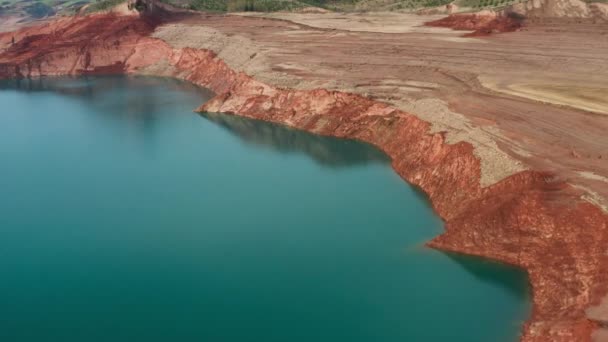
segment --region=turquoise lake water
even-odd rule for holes
[[[125,341],[294,342],[515,341],[530,309],[525,274],[512,268],[467,257],[449,255],[423,247],[425,242],[442,231],[442,221],[434,215],[425,197],[401,180],[392,170],[385,155],[363,143],[316,136],[275,125],[221,114],[199,115],[191,111],[211,95],[189,84],[160,78],[100,77],[0,82],[0,341],[72,342]]]

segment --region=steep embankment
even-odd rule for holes
[[[155,22],[151,20],[142,20],[135,16],[124,16],[111,13],[109,14],[98,14],[86,17],[63,18],[39,27],[27,28],[16,32],[0,34],[0,46],[5,47],[5,51],[0,56],[0,77],[26,77],[48,75],[115,73],[127,73],[154,62],[167,55],[167,51],[160,51],[153,47],[158,45],[156,40],[148,37],[155,27]],[[11,44],[14,37],[15,44]]]
[[[181,78],[212,90],[218,95],[201,107],[200,111],[228,112],[284,124],[320,134],[362,140],[376,145],[391,157],[394,169],[405,179],[427,193],[436,211],[446,222],[446,232],[429,243],[432,247],[491,258],[522,267],[528,271],[533,293],[533,314],[524,327],[522,341],[589,341],[593,330],[601,324],[586,318],[585,310],[598,304],[608,291],[608,217],[602,210],[583,200],[569,185],[547,173],[528,171],[518,173],[490,186],[482,187],[480,162],[469,143],[447,144],[443,133],[431,133],[429,124],[412,115],[362,96],[320,89],[307,91],[275,88],[231,69],[211,51],[188,48],[173,48],[163,41],[149,37],[159,22],[146,17],[99,14],[86,17],[63,19],[46,26],[0,35],[0,45],[6,48],[0,55],[0,78],[48,75],[74,75],[98,73],[150,73]],[[10,43],[14,35],[16,44]]]

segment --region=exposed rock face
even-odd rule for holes
[[[523,331],[522,341],[588,341],[599,323],[588,319],[584,311],[599,304],[608,291],[608,217],[602,210],[583,200],[575,189],[548,173],[529,171],[520,172],[488,187],[480,186],[480,161],[473,152],[473,147],[467,143],[447,144],[443,133],[431,133],[429,124],[412,115],[358,95],[324,90],[292,90],[275,88],[233,70],[211,51],[189,48],[172,48],[162,41],[149,37],[157,23],[145,18],[106,14],[60,20],[47,26],[0,35],[0,46],[6,50],[0,54],[0,78],[48,75],[73,75],[97,73],[133,73],[144,72],[181,78],[213,90],[217,95],[198,110],[203,111],[232,113],[284,124],[320,134],[362,140],[373,144],[391,156],[393,167],[399,175],[427,193],[435,210],[446,221],[446,232],[429,243],[432,247],[491,258],[521,267],[528,272],[533,294],[533,312]],[[16,36],[16,44],[11,43],[12,36]]]
[[[45,75],[128,73],[136,70],[141,67],[158,61],[169,52],[150,47],[158,45],[156,40],[149,37],[155,26],[154,21],[141,19],[136,16],[122,16],[115,14],[98,14],[86,17],[65,18],[41,27],[32,27],[17,32],[0,34],[0,47],[5,49],[0,58],[0,77],[29,77]],[[14,36],[15,44],[11,44]]]

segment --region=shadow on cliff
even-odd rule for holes
[[[248,143],[267,148],[283,153],[304,153],[321,165],[334,168],[373,163],[389,164],[390,160],[383,152],[368,144],[352,140],[340,139],[316,135],[284,126],[268,122],[225,114],[215,113],[200,113],[203,117],[223,128],[235,136]]]
[[[477,257],[447,252],[443,253],[458,264],[478,280],[503,288],[508,292],[519,300],[524,300],[528,301],[530,297],[530,289],[527,276],[525,272],[519,268],[492,261],[482,259]]]

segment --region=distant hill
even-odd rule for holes
[[[605,13],[605,7],[593,5],[587,10],[583,2],[579,0],[537,0],[536,2],[524,0],[160,0],[175,6],[194,10],[216,12],[234,12],[255,11],[262,12],[285,11],[305,11],[324,10],[335,11],[401,11],[431,13],[445,13],[448,5],[451,11],[470,12],[485,9],[499,10],[512,6],[527,15],[536,16],[544,16],[547,8],[551,9],[555,7],[567,12],[585,17],[596,12]],[[91,5],[87,7],[88,12],[107,9],[127,0],[0,0],[0,31],[9,30],[35,20],[39,20],[57,15],[68,15],[76,12],[86,5]],[[559,6],[553,6],[545,5],[546,2],[550,3],[559,2]],[[589,0],[585,2],[608,2],[608,0]],[[583,5],[572,6],[569,2],[576,2]],[[569,6],[561,6],[566,2]]]
[[[264,12],[301,10],[307,8],[319,8],[334,11],[407,11],[445,5],[453,2],[453,0],[163,0],[163,1],[179,7],[204,11],[225,12],[260,11]],[[68,14],[73,13],[86,4],[94,4],[96,8],[104,8],[108,6],[103,3],[115,3],[123,0],[0,0],[0,16],[9,16],[35,19],[58,14]],[[456,0],[456,4],[460,7],[481,8],[505,5],[518,0]]]

